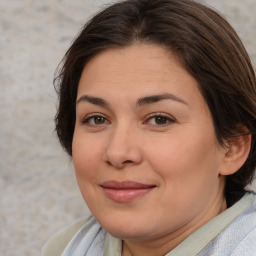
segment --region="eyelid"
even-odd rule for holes
[[[150,114],[146,116],[146,121],[143,123],[148,123],[150,119],[157,117],[162,117],[166,118],[169,122],[168,124],[160,125],[151,125],[153,126],[157,126],[161,127],[169,125],[171,123],[175,123],[176,121],[176,119],[172,116],[169,114],[168,114],[161,112],[153,112],[155,113],[150,113]]]
[[[100,113],[91,113],[89,114],[88,114],[84,117],[82,118],[81,123],[82,124],[88,124],[90,126],[101,126],[99,125],[90,125],[88,122],[91,118],[100,117],[104,118],[107,122],[108,123],[110,123],[109,119],[104,114]],[[106,123],[102,124],[103,125]]]

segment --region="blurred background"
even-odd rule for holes
[[[47,239],[59,229],[68,224],[73,220],[88,214],[88,210],[79,193],[75,179],[71,160],[65,154],[58,143],[54,130],[54,117],[56,109],[56,95],[52,82],[55,70],[57,66],[71,42],[82,26],[99,8],[114,1],[100,0],[0,0],[0,161],[0,255],[7,256],[31,256],[40,255],[40,249]],[[256,16],[256,0],[211,0],[206,1],[202,0],[220,11],[234,27],[242,39],[250,55],[256,67]]]

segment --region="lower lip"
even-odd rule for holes
[[[138,198],[140,198],[152,191],[155,188],[153,187],[149,188],[137,189],[119,189],[103,188],[103,190],[105,194],[107,197],[115,202],[120,203],[126,203],[131,202]]]

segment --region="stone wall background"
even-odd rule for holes
[[[55,232],[75,219],[89,213],[77,188],[73,172],[72,163],[62,151],[55,136],[53,120],[55,114],[56,96],[52,83],[54,71],[74,37],[87,19],[101,6],[112,1],[94,0],[0,0],[0,143],[0,191],[1,195],[0,204],[0,255],[7,256],[18,256],[23,255],[30,256],[39,255],[43,243]],[[222,12],[235,28],[242,39],[250,55],[255,67],[256,63],[256,46],[255,42],[256,34],[256,0],[207,0],[209,4]]]

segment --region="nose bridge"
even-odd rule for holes
[[[105,151],[105,160],[110,164],[119,168],[131,163],[138,164],[141,160],[141,154],[138,141],[136,141],[137,135],[136,127],[130,124],[126,120],[116,125],[112,130],[107,143]]]
[[[131,125],[128,124],[128,122],[120,122],[120,123],[116,125],[115,129],[113,129],[109,142],[109,144],[111,144],[115,145],[115,144],[119,145],[119,144],[123,145],[123,143],[127,143],[126,142],[130,136],[131,130],[132,130]],[[126,146],[128,146],[127,144]]]

